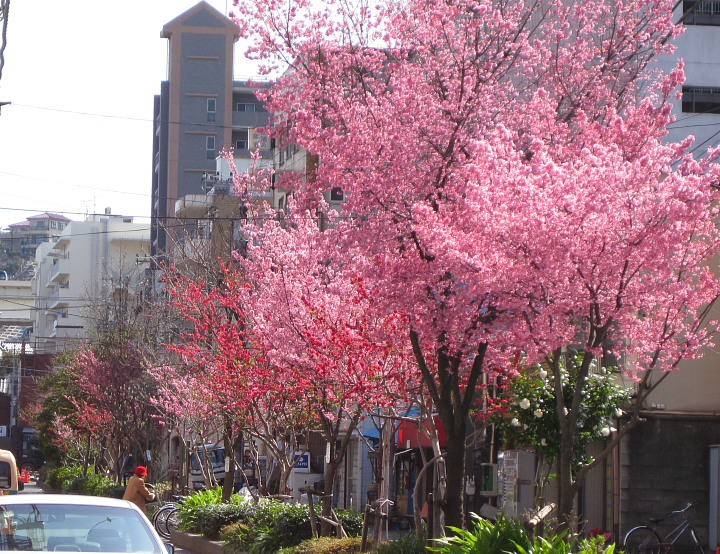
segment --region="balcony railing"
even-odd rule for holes
[[[711,25],[715,26],[720,25],[720,1],[714,0],[683,0],[683,18],[682,22],[687,25]]]

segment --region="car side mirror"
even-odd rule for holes
[[[164,543],[164,547],[165,546],[168,553],[169,554],[175,554],[175,548],[173,544],[171,543],[168,542]]]

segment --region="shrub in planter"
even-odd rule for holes
[[[205,505],[190,506],[182,505],[180,514],[181,524],[181,529],[194,533],[201,534],[212,540],[219,538],[220,530],[229,524],[240,521],[246,521],[244,507],[240,505],[230,504],[209,504]]]
[[[525,554],[538,554],[531,551],[532,544],[520,521],[501,518],[495,523],[481,518],[475,514],[470,514],[474,521],[471,530],[465,530],[453,527],[448,528],[455,534],[434,540],[430,550],[447,554],[503,554],[507,552],[525,552]]]
[[[364,513],[351,510],[336,510],[336,513],[347,534],[351,537],[359,536],[362,532],[364,517]]]
[[[102,474],[93,474],[88,479],[86,485],[87,493],[96,496],[111,496],[112,491],[117,485],[112,479]]]
[[[118,485],[114,484],[108,489],[107,494],[108,497],[120,499],[123,497],[126,487],[122,485]]]
[[[81,475],[82,472],[80,467],[57,467],[48,471],[47,484],[52,488],[58,491],[66,491],[69,487],[72,480]]]
[[[88,477],[78,476],[72,479],[65,490],[68,492],[76,494],[88,494],[86,486],[88,481]]]
[[[190,507],[202,506],[214,504],[222,504],[222,487],[216,487],[218,488],[199,491],[193,493],[184,500],[184,505]]]
[[[255,541],[248,551],[252,554],[273,554],[282,548],[294,546],[312,537],[312,530],[309,517],[308,506],[271,501],[258,503],[252,515],[251,523],[258,525],[260,531]]]
[[[356,537],[352,538],[341,539],[329,537],[320,537],[307,540],[294,547],[286,548],[279,550],[280,554],[352,554],[359,553],[361,548],[362,540]]]
[[[225,526],[221,529],[219,536],[220,540],[224,542],[227,549],[239,551],[247,551],[257,538],[258,534],[258,529],[244,522],[239,521]]]
[[[536,537],[527,548],[518,546],[516,550],[517,554],[570,554],[573,552],[572,545],[565,539],[565,535],[564,534],[548,537],[550,538]]]
[[[49,473],[53,468],[51,466],[45,465],[39,469],[38,474],[39,480],[45,483],[48,483],[48,477]]]
[[[419,536],[414,533],[408,533],[397,538],[399,539],[381,543],[376,550],[376,554],[426,554],[426,542],[425,538]]]

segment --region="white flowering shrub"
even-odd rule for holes
[[[496,401],[491,419],[498,427],[504,442],[511,447],[532,447],[549,463],[558,457],[560,445],[560,417],[568,418],[573,395],[576,389],[578,370],[582,361],[582,354],[564,357],[560,375],[565,408],[559,408],[556,400],[554,375],[539,365],[528,369],[516,377],[506,379],[500,398]],[[572,414],[576,419],[573,464],[577,468],[591,460],[586,451],[591,442],[609,437],[615,431],[614,422],[622,413],[622,409],[629,401],[631,391],[617,384],[614,372],[607,368],[598,368],[586,378],[581,388],[582,400],[577,414]]]

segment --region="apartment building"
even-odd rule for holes
[[[168,255],[188,237],[192,240],[198,236],[196,217],[202,218],[204,209],[183,212],[181,220],[176,217],[176,206],[187,208],[194,196],[205,196],[208,175],[220,176],[218,172],[223,171],[223,180],[231,177],[221,153],[232,149],[237,171],[244,171],[251,167],[251,152],[258,149],[265,163],[271,164],[271,145],[268,137],[256,130],[269,123],[269,114],[255,96],[256,86],[270,86],[233,77],[234,47],[239,37],[236,25],[227,17],[203,1],[163,26],[161,36],[169,42],[168,75],[154,101],[154,127],[152,189],[152,256]]]
[[[30,339],[36,354],[54,354],[81,344],[98,320],[95,311],[99,302],[111,302],[118,290],[125,290],[132,294],[140,289],[150,249],[150,229],[148,225],[134,223],[131,217],[115,216],[107,209],[105,215],[91,215],[84,221],[71,221],[58,236],[40,245],[36,253],[36,272],[32,282],[32,291],[35,298],[33,329]]]
[[[29,217],[24,221],[9,225],[6,231],[0,235],[0,244],[11,253],[19,253],[25,258],[32,258],[38,245],[56,235],[60,233],[71,220],[63,215],[45,212]]]

